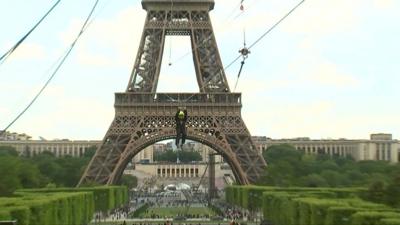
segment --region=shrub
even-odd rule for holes
[[[384,218],[386,219],[381,219],[380,221],[381,225],[400,225],[400,219],[394,218]]]
[[[391,225],[396,224],[400,215],[400,210],[381,204],[365,201],[359,198],[366,192],[366,188],[301,188],[295,187],[285,188],[271,187],[249,186],[229,186],[226,190],[226,197],[228,202],[251,210],[257,208],[261,208],[265,219],[275,224],[284,225],[296,225],[300,224],[311,225],[318,225],[322,224],[327,225],[371,225],[387,223]]]
[[[63,224],[68,225],[89,223],[94,212],[93,205],[90,203],[93,202],[93,194],[86,192],[80,192],[78,193],[28,193],[24,194],[20,193],[20,198],[4,199],[6,201],[1,201],[0,208],[9,215],[9,219],[17,220],[19,225],[44,225]]]
[[[400,219],[400,215],[399,213],[391,212],[384,212],[368,211],[364,211],[362,212],[358,212],[352,215],[352,225],[382,225],[381,220],[384,219],[391,219],[389,218],[396,219]]]
[[[65,188],[33,189],[23,189],[18,191],[17,193],[46,193],[69,192],[92,192],[94,196],[94,203],[95,211],[101,211],[106,212],[115,208],[122,206],[128,202],[128,192],[126,186],[99,186],[95,187],[71,188]]]
[[[15,197],[9,198],[0,198],[0,220],[17,220],[20,225],[52,225],[56,224],[63,225],[69,225],[86,224],[91,221],[93,215],[95,210],[99,210],[106,211],[122,205],[128,201],[127,189],[124,187],[113,187],[108,187],[76,188],[28,189],[20,190],[15,193]]]

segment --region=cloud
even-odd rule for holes
[[[377,107],[376,103],[370,102],[367,92],[365,102],[357,102],[357,106],[343,104],[345,94],[357,95],[358,88],[365,83],[365,79],[350,71],[362,71],[356,63],[350,63],[343,55],[335,56],[335,51],[329,52],[333,48],[344,47],[336,42],[329,42],[334,39],[340,41],[343,34],[352,35],[365,31],[365,26],[361,23],[372,17],[377,9],[395,9],[396,0],[308,0],[274,31],[276,38],[289,38],[288,42],[278,39],[265,50],[261,44],[255,48],[244,69],[237,91],[243,91],[243,117],[252,134],[282,137],[310,136],[315,138],[326,137],[352,137],[359,138],[371,132],[381,131],[398,132],[400,126],[393,107],[387,112],[371,113],[368,107],[377,108],[389,108],[384,104]],[[135,59],[142,32],[145,11],[137,6],[125,8],[114,15],[100,17],[94,21],[78,43],[69,61],[71,68],[64,68],[63,72],[70,72],[68,76],[59,77],[63,85],[54,87],[55,82],[47,89],[45,94],[15,126],[15,130],[49,138],[86,138],[101,139],[113,118],[112,95],[118,81],[114,74],[129,74]],[[262,0],[246,0],[246,12],[239,17],[234,18],[239,10],[236,5],[241,1],[220,0],[211,14],[215,32],[222,56],[222,60],[226,62],[236,55],[238,49],[242,44],[244,26],[249,44],[285,14],[298,1]],[[159,91],[184,92],[198,91],[192,58],[189,53],[183,60],[175,61],[190,50],[190,41],[174,38],[172,42],[172,67],[167,66],[169,51],[169,40],[166,44],[159,83]],[[73,20],[66,31],[59,35],[65,46],[69,45],[78,33],[83,21]],[[25,88],[9,87],[3,92],[22,93],[22,89],[33,90],[31,96],[37,90],[32,82],[25,80]],[[239,61],[226,73],[233,89],[240,63]],[[3,106],[24,106],[25,100],[20,103],[14,100],[16,95],[8,96],[4,94]],[[82,95],[72,83],[79,75],[80,83],[87,82],[86,88],[92,90]],[[2,107],[0,111],[0,117],[14,115],[16,110]],[[96,79],[94,83],[85,81],[89,78]],[[47,52],[53,52],[60,48],[50,48]],[[278,48],[281,53],[273,57],[278,52],[273,48]],[[0,80],[0,86],[2,90],[4,81]],[[230,19],[226,17],[235,10]],[[256,51],[266,50],[267,54]],[[68,92],[72,87],[76,92]],[[346,65],[339,64],[346,60]],[[99,81],[100,74],[104,74]],[[328,89],[321,92],[321,88]]]
[[[373,5],[378,8],[383,10],[391,8],[395,3],[394,4],[394,0],[373,0]]]
[[[343,108],[342,104],[329,101],[307,101],[300,103],[294,103],[282,102],[271,97],[269,98],[263,98],[262,102],[259,102],[257,107],[255,108],[245,102],[244,107],[242,112],[243,118],[252,135],[264,135],[274,138],[281,138],[308,137],[316,139],[329,138],[369,139],[369,134],[380,132],[398,134],[400,124],[397,113],[388,111],[383,114],[364,114],[356,108],[350,107]],[[395,136],[394,138],[400,138]]]
[[[137,7],[130,7],[121,11],[113,17],[105,19],[96,19],[91,25],[78,43],[79,47],[77,51],[77,59],[80,64],[85,65],[122,66],[131,65],[134,60],[135,54],[139,45],[142,31],[142,26],[145,16],[145,11]],[[68,29],[60,34],[61,40],[67,44],[68,44],[74,39],[82,24],[82,21],[78,20],[73,20]]]
[[[90,139],[101,139],[105,133],[107,128],[112,121],[114,115],[114,111],[113,107],[108,105],[101,100],[95,97],[81,96],[72,96],[63,86],[53,85],[46,90],[47,94],[45,98],[40,99],[11,129],[17,131],[21,131],[36,136],[40,135],[49,139],[58,138],[63,138],[82,139],[82,137]],[[42,109],[47,107],[47,110]]]
[[[275,72],[266,76],[262,74],[257,70],[247,70],[242,74],[237,87],[236,92],[242,92],[251,95],[251,99],[255,99],[258,100],[258,95],[264,95],[267,93],[273,93],[277,91],[289,92],[295,90],[315,90],[322,87],[326,88],[328,87],[334,90],[342,88],[346,88],[347,89],[359,86],[361,82],[356,76],[340,69],[339,65],[325,59],[316,57],[313,57],[313,60],[308,59],[302,60],[296,60],[288,64],[287,69],[288,67],[289,74],[286,70],[283,75],[281,72]],[[233,89],[237,78],[232,76],[228,78],[231,89]],[[255,101],[254,104],[258,104]]]
[[[249,106],[243,110],[243,117],[253,135],[264,135],[276,137],[293,137],[306,135],[315,136],[319,134],[326,134],[325,130],[331,127],[332,123],[330,119],[332,117],[332,113],[335,107],[335,103],[328,101],[313,101],[287,104],[286,102],[279,102],[270,98],[264,98],[258,105],[256,108]]]
[[[0,115],[6,115],[10,113],[10,110],[7,108],[3,106],[1,107],[0,108]]]
[[[312,35],[325,35],[340,32],[348,31],[357,26],[360,21],[360,11],[365,1],[363,0],[354,0],[350,1],[346,0],[308,0],[290,17],[285,22],[282,26],[285,31],[293,33],[302,33]]]
[[[358,84],[358,83],[357,79],[353,76],[344,72],[341,72],[336,64],[329,62],[321,62],[320,64],[315,67],[311,74],[306,76],[308,79],[318,84],[322,85],[326,85],[338,87],[354,86]]]
[[[113,66],[112,61],[110,57],[102,54],[96,54],[90,52],[90,51],[79,49],[81,50],[78,50],[77,58],[78,62],[84,65],[93,66]]]
[[[17,60],[39,60],[43,59],[46,55],[46,52],[43,46],[39,44],[30,42],[25,42],[19,46],[15,51],[11,57]]]

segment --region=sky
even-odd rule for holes
[[[400,139],[400,26],[400,0],[307,0],[296,11],[260,42],[251,49],[251,53],[244,66],[236,91],[242,93],[242,116],[252,135],[260,135],[276,138],[310,137],[316,139],[339,138],[368,139],[370,133],[392,133],[395,139]],[[50,139],[59,138],[86,140],[98,140],[102,139],[114,117],[114,92],[123,92],[126,88],[138,47],[146,14],[138,0],[100,0],[94,20],[78,42],[69,58],[39,99],[9,130],[15,132],[26,133],[36,138],[40,136]],[[0,68],[0,130],[5,128],[28,103],[49,77],[52,66],[61,57],[77,34],[95,0],[64,0]],[[238,51],[243,45],[243,34],[245,30],[247,45],[251,44],[293,7],[297,4],[299,0],[245,0],[243,14],[238,7],[240,0],[216,0],[215,9],[210,13],[222,61],[226,66],[238,55]],[[157,92],[197,92],[198,88],[191,55],[189,37],[167,37]],[[0,54],[4,53],[22,36],[27,32],[56,1],[44,0],[1,0],[0,5]],[[239,61],[225,71],[231,88],[233,89],[240,65]]]

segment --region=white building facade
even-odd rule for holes
[[[48,152],[52,153],[57,157],[69,156],[76,157],[80,157],[84,155],[86,151],[89,147],[96,146],[100,145],[101,141],[81,141],[59,140],[50,140],[52,141],[44,140],[25,140],[23,141],[0,141],[0,146],[10,146],[15,148],[19,155],[30,156],[34,156],[40,154],[44,152]]]
[[[316,140],[312,140],[308,138],[282,139],[271,139],[264,137],[253,137],[253,140],[256,144],[257,149],[262,153],[264,151],[269,147],[273,145],[287,144],[291,145],[298,150],[300,150],[308,154],[323,154],[343,156],[351,156],[355,161],[368,160],[376,160],[387,161],[393,163],[399,163],[400,141],[392,139],[392,134],[371,134],[370,139],[368,140],[356,140],[338,139]]]
[[[366,140],[328,139],[313,140],[307,137],[291,139],[271,139],[264,136],[253,137],[253,141],[261,154],[265,150],[272,145],[287,144],[291,145],[295,148],[308,154],[323,154],[343,156],[350,156],[357,161],[364,160],[378,160],[387,161],[393,163],[398,163],[400,154],[400,141],[393,139],[391,134],[371,134],[370,139]],[[78,157],[83,156],[86,150],[90,147],[94,146],[98,147],[102,141],[82,141],[60,140],[11,140],[0,140],[0,146],[11,146],[15,148],[20,155],[33,156],[47,151],[52,153],[57,157],[69,156]],[[154,163],[154,156],[155,152],[161,152],[170,149],[168,146],[172,143],[158,143],[144,149],[133,158],[133,163],[145,162],[150,163]],[[190,142],[182,148],[185,150],[196,151],[200,153],[204,163],[208,161],[209,153],[214,153],[215,151],[209,147],[199,143]],[[221,156],[216,156],[216,163],[224,162]],[[14,137],[30,137],[26,135],[22,135],[13,134]]]

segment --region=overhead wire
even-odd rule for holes
[[[229,27],[228,25],[236,20],[241,16],[242,16],[244,11],[242,9],[240,13],[232,18],[231,18],[237,10],[237,8],[242,8],[240,7],[243,3],[243,0],[240,0],[239,2],[232,10],[226,18],[225,21],[226,19],[225,26],[224,24],[222,31],[221,29],[221,33],[224,33]],[[202,43],[190,51],[189,51],[176,59],[174,62],[175,63],[180,61],[185,58],[191,53],[193,54],[195,50],[196,50],[204,45],[209,40],[212,38],[213,34],[210,34],[207,38],[203,40],[203,43]],[[261,0],[255,0],[249,4],[250,5],[246,7],[248,11],[248,9],[252,8],[251,6]]]
[[[61,1],[62,0],[58,0],[44,15],[22,38],[7,51],[0,57],[0,65],[2,65],[16,49],[20,46],[31,33],[39,26],[42,22],[56,7]]]
[[[61,59],[59,63],[51,75],[46,82],[39,91],[24,109],[7,125],[4,129],[0,131],[0,135],[8,130],[25,112],[29,109],[42,93],[55,76],[66,60],[72,51],[80,37],[84,33],[91,23],[91,19],[92,15],[96,8],[98,4],[99,0],[96,0],[90,12],[80,30],[80,31],[77,36],[71,44],[67,50],[65,54]]]
[[[214,34],[212,33],[203,40],[202,43],[201,43],[194,48],[177,58],[175,61],[171,62],[171,64],[174,64],[182,60],[191,54],[193,54],[195,51],[196,50],[204,45],[212,38]],[[230,27],[228,25],[235,21],[236,19],[240,17],[241,14],[238,15],[231,19],[232,16],[237,9],[242,3],[240,1],[239,4],[233,8],[228,17],[226,17],[222,31],[222,33]]]
[[[301,5],[306,1],[302,0],[295,6],[286,14],[271,27],[265,32],[255,41],[247,48],[245,49],[249,50],[252,48],[262,40],[267,35],[282,22],[291,14]],[[224,66],[224,70],[226,70],[233,65],[236,61],[242,57],[243,57],[243,54],[241,53],[231,62],[225,67]],[[244,63],[242,60],[241,66],[239,71],[239,75],[235,83],[235,90],[238,83],[239,78],[243,68]],[[197,94],[193,94],[189,96],[189,97],[182,101],[184,103],[188,101]],[[205,83],[199,88],[201,89],[205,87],[209,83]],[[202,43],[202,44],[207,41],[212,37],[212,34]],[[196,48],[192,49],[191,53],[192,52],[195,52],[193,51],[201,46],[197,46]],[[186,55],[190,53],[190,52],[181,57],[180,59],[186,56]],[[178,101],[181,102],[181,101],[179,99]]]
[[[248,47],[248,51],[249,50],[259,43],[261,40],[273,30],[289,16],[299,7],[307,0],[302,0],[297,4],[287,13],[271,27],[267,30],[258,38]],[[224,68],[224,70],[228,69],[231,66],[239,59],[242,57],[242,54],[240,54],[230,63]],[[242,63],[241,68],[239,74],[237,78],[236,85],[237,85],[240,75],[241,70],[242,70],[243,65]]]
[[[241,7],[239,6],[243,3],[240,1],[232,10],[229,14],[227,18],[225,19],[230,19],[235,13],[236,12],[238,7]]]
[[[196,50],[206,43],[209,40],[213,37],[213,34],[211,34],[205,39],[204,39],[202,43],[186,53],[173,62],[171,60],[171,42],[170,43],[169,61],[168,65],[170,66],[181,60],[186,57],[191,53],[193,54],[195,50]],[[242,0],[241,0],[237,6],[232,10],[227,18],[227,20],[233,15],[236,9],[234,9],[238,7],[242,4]],[[172,20],[173,2],[173,0],[171,0],[171,10],[170,8],[171,14],[171,20]],[[187,102],[191,98],[195,95],[191,96],[187,99],[183,101],[183,102]],[[167,96],[168,98],[172,100],[174,100],[173,98],[168,95]],[[206,86],[208,84],[204,84],[200,89]],[[225,29],[229,26],[224,26],[224,30]],[[182,102],[181,100],[178,100],[178,102]],[[228,21],[229,23],[232,21]],[[235,20],[236,18],[232,19]],[[164,26],[165,28],[165,23]],[[171,38],[170,40],[171,41]]]
[[[239,78],[241,74],[243,67],[245,63],[245,61],[250,53],[249,49],[246,46],[246,34],[244,29],[243,34],[243,41],[244,39],[243,45],[244,47],[240,50],[238,51],[241,53],[242,59],[241,64],[237,77]],[[235,84],[233,92],[235,92],[236,88],[237,88],[238,82],[239,79],[237,79]]]
[[[237,7],[239,6],[241,11],[238,15],[233,18],[233,21],[240,17],[243,13],[244,12],[244,8],[243,4],[244,0],[240,0],[240,1]],[[198,48],[211,38],[212,38],[213,34],[210,34],[208,38],[203,41],[200,45],[193,49],[192,48],[192,52],[194,52],[194,50]],[[190,100],[196,94],[193,94],[187,98],[184,102],[186,102]],[[241,66],[239,74],[240,73],[241,73],[244,63],[244,60],[243,59]],[[244,46],[246,46],[246,42],[245,31],[244,32]],[[200,88],[201,89],[208,85],[208,81],[207,83],[203,84]],[[252,2],[254,3],[258,1],[259,0],[256,0]],[[246,59],[249,52],[250,54],[249,50],[247,54],[246,55]],[[225,30],[227,27],[229,26],[225,26]],[[232,13],[231,13],[230,16],[234,14]],[[237,10],[236,8],[233,12]],[[235,89],[237,84],[236,82]],[[240,56],[242,56],[241,54]]]
[[[236,16],[232,19],[232,21],[227,21],[226,23],[230,24],[231,23],[240,17],[243,13],[244,8],[243,7],[242,8],[244,0],[240,0],[240,1],[231,12],[227,18],[227,20],[229,20],[232,15],[233,15],[236,10],[237,12],[237,8],[240,7],[241,12]],[[186,53],[177,59],[174,63],[175,63],[181,60],[186,57],[191,53],[193,54],[195,50],[196,50],[206,44],[208,40],[209,40],[213,37],[213,33],[212,33],[205,39],[204,39],[202,43]],[[223,31],[227,29],[229,26],[225,25],[227,26],[223,26]],[[193,95],[186,99],[185,102],[189,100],[195,95]],[[200,89],[201,89],[207,85],[209,84],[207,83],[200,87]],[[254,4],[260,0],[255,0],[251,3]],[[241,56],[240,54],[239,56],[232,64],[238,60]],[[250,5],[251,7],[251,4]],[[243,64],[242,65],[243,67]]]
[[[299,3],[286,14],[276,23],[269,29],[264,33],[254,42],[249,46],[249,50],[250,49],[253,47],[267,35],[276,27],[289,16],[300,6],[307,0],[301,0]]]
[[[176,60],[172,63],[171,61],[169,64],[170,65],[175,64],[175,63],[180,61],[185,58],[190,54],[193,54],[195,50],[196,50],[201,47],[205,44],[213,37],[213,33],[212,33],[198,45],[194,48],[191,49],[191,51],[189,51],[181,56]],[[231,11],[225,22],[229,24],[238,18],[238,16],[236,16],[231,20],[233,21],[229,21],[230,18],[234,13],[237,9],[239,7],[240,7],[243,2],[243,0],[240,0],[240,1],[236,7]],[[177,101],[181,102],[186,102],[192,98],[195,94],[193,94],[186,99],[182,101],[180,100]],[[199,88],[201,89],[205,87],[209,83],[205,83]],[[227,29],[229,26],[225,25],[227,26],[223,26],[223,30]],[[168,95],[166,96],[172,100],[174,99]],[[258,0],[254,0],[256,1]]]
[[[169,38],[169,60],[168,65],[171,66],[172,64],[171,60],[172,54],[172,38]],[[174,3],[173,5],[173,0],[171,0],[170,17],[171,17],[170,19],[172,23],[173,17],[173,9]]]

